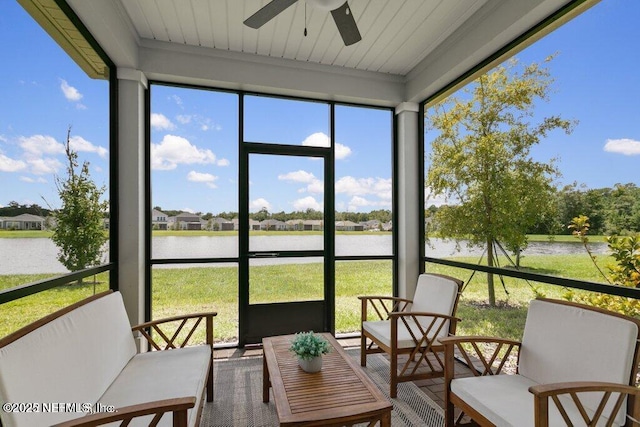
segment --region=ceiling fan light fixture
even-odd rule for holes
[[[338,8],[344,4],[345,0],[306,0],[312,7],[327,11],[331,11]]]

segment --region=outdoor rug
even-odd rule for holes
[[[215,389],[214,402],[206,403],[202,414],[201,427],[240,427],[277,426],[278,422],[275,405],[272,399],[267,403],[262,403],[262,357],[246,357],[226,360],[218,360],[214,361]],[[393,404],[392,419],[392,426],[416,426],[439,427],[444,425],[443,409],[411,382],[398,384],[398,398],[389,399],[389,362],[381,355],[377,354],[368,356],[366,371],[370,377]],[[359,361],[359,349],[350,349],[346,352]]]

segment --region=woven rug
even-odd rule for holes
[[[278,426],[278,421],[275,406],[272,399],[269,403],[262,403],[262,357],[247,357],[227,360],[216,360],[214,364],[215,386],[215,395],[214,402],[205,404],[200,427],[237,427]],[[366,371],[372,380],[393,404],[392,419],[392,426],[416,426],[439,427],[444,425],[443,409],[411,382],[398,384],[398,398],[389,399],[389,362],[381,355],[376,354],[368,356]],[[346,353],[359,361],[359,349],[349,349]]]

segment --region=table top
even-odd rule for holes
[[[267,365],[277,411],[281,425],[318,421],[340,420],[341,422],[360,419],[368,414],[375,415],[391,410],[392,405],[356,362],[356,361],[345,353],[341,346],[330,333],[322,333],[332,347],[330,352],[323,356],[323,367],[319,373],[306,373],[299,367],[296,355],[289,350],[293,335],[263,338],[264,359]]]

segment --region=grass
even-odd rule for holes
[[[152,307],[154,319],[180,314],[216,310],[218,315],[214,322],[216,342],[232,342],[238,339],[238,267],[209,267],[172,269],[157,268],[153,269],[153,284]],[[526,282],[520,279],[504,278],[506,292],[497,276],[496,291],[497,307],[489,307],[487,302],[486,275],[477,272],[469,282],[472,271],[427,263],[427,271],[451,275],[468,282],[461,298],[457,315],[463,319],[458,328],[458,334],[493,335],[516,339],[521,339],[528,303],[538,292],[550,297],[561,298],[565,290],[557,286]],[[392,261],[345,261],[336,263],[336,331],[341,332],[359,331],[360,308],[359,295],[390,295],[392,288]],[[252,275],[256,280],[250,296],[252,303],[314,299],[322,299],[322,269],[320,264],[287,264],[252,267]],[[0,337],[5,335],[34,320],[92,294],[93,284],[68,285],[2,305],[0,316]],[[533,272],[600,282],[600,278],[586,255],[542,255],[523,257],[523,268]],[[46,275],[0,276],[0,290],[44,278]],[[106,290],[109,277],[104,273],[98,276],[97,291]],[[455,257],[461,261],[475,263],[475,258]]]

